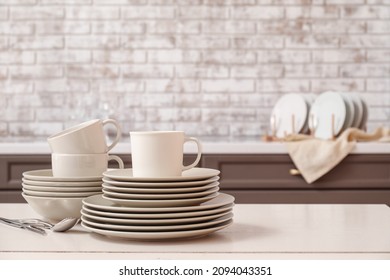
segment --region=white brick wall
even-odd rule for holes
[[[280,95],[288,92],[320,93],[329,89],[361,94],[370,105],[369,130],[381,124],[390,126],[390,1],[383,0],[0,0],[0,141],[36,138],[44,140],[47,136],[73,124],[93,118],[117,118],[125,131],[143,129],[178,129],[200,137],[219,136],[226,138],[245,137],[259,137],[267,130],[270,111]]]

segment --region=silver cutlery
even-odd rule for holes
[[[46,231],[42,228],[31,224],[15,221],[17,220],[12,220],[0,217],[0,222],[4,224],[18,228],[29,230],[33,232],[38,233],[44,235],[46,234]]]
[[[0,221],[8,225],[37,232],[37,233],[46,234],[45,229],[51,230],[57,232],[64,232],[72,228],[79,222],[79,218],[65,218],[56,224],[52,224],[43,220],[39,219],[9,219],[0,217]]]

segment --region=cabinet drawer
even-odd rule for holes
[[[274,154],[276,155],[206,155],[203,159],[203,166],[221,170],[221,186],[225,189],[245,190],[246,189],[272,190],[279,189],[301,189],[305,190],[326,189],[390,189],[390,156],[377,154],[367,155],[350,155],[332,170],[317,181],[308,185],[300,175],[296,176],[290,175],[290,170],[295,168],[291,158],[287,155]]]

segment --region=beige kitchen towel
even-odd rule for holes
[[[285,140],[287,145],[288,152],[296,167],[309,185],[324,175],[332,169],[339,163],[354,149],[356,142],[381,141],[390,141],[390,130],[387,128],[378,128],[374,133],[370,134],[356,128],[350,128],[345,131],[335,140],[322,140],[306,135],[288,135]]]

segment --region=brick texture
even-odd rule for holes
[[[380,125],[390,126],[390,1],[383,0],[152,0],[1,0],[0,16],[0,141],[37,138],[43,140],[49,135],[77,123],[94,118],[117,118],[122,125],[125,138],[130,130],[154,129],[185,130],[188,134],[200,137],[219,137],[226,139],[245,137],[258,138],[269,129],[269,117],[273,106],[281,94],[290,93],[318,94],[330,90],[358,93],[367,101],[370,110],[368,128],[373,129]]]

